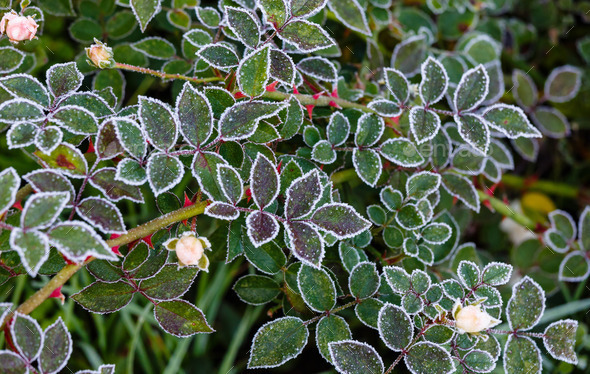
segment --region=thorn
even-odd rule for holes
[[[307,110],[309,115],[310,120],[312,120],[312,113],[315,106],[316,105],[311,104],[310,105],[306,105]]]
[[[453,201],[452,205],[456,205],[456,204],[458,200],[459,199],[455,196],[453,196]]]
[[[19,201],[15,202],[12,206],[12,207],[17,209],[22,212],[23,211],[23,207],[22,206],[21,201]]]
[[[251,199],[252,195],[251,189],[249,187],[247,190],[246,188],[245,194],[247,198],[247,203],[249,203]]]
[[[334,101],[330,101],[329,104],[329,106],[339,109],[343,109]]]
[[[88,139],[89,143],[88,150],[87,149],[86,154],[94,154],[96,151],[93,143],[92,138],[89,137]]]
[[[282,159],[277,166],[277,172],[280,174],[281,173]]]
[[[119,256],[123,256],[122,255],[119,250],[119,247],[121,246],[113,246],[115,247],[111,247],[112,252]],[[122,235],[116,234],[111,234],[110,238],[111,240],[117,238],[121,236]]]
[[[320,170],[322,170],[323,172],[324,164],[321,164],[320,166]]]
[[[299,94],[299,92],[296,86],[293,86],[293,93],[295,94]]]
[[[333,90],[331,94],[331,96],[335,98],[339,98],[338,91],[337,93],[337,88]]]
[[[396,117],[391,117],[391,120],[397,125],[399,125],[399,123],[401,115]]]
[[[184,203],[183,207],[187,207],[195,204],[191,201],[191,199],[189,199],[185,191],[184,193]]]
[[[154,247],[152,242],[152,238],[153,234],[151,234],[147,236],[142,238],[141,240],[148,245],[148,247],[153,249]]]
[[[266,91],[270,92],[274,92],[276,91],[276,87],[278,83],[278,81],[276,81],[272,83],[268,85],[267,84]]]
[[[239,91],[235,93],[234,96],[235,99],[239,99],[241,98],[248,97],[241,92]]]
[[[491,212],[494,212],[494,209],[493,209],[489,200],[485,200],[484,202],[483,200],[483,205],[488,208]]]
[[[316,101],[322,94],[322,92],[320,92],[315,94],[314,93],[313,97]]]
[[[65,301],[65,297],[61,291],[62,290],[62,286],[60,286],[54,290],[49,296],[49,298],[55,298],[60,299],[62,305],[64,305]]]

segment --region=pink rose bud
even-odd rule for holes
[[[31,16],[22,16],[13,11],[9,13],[5,13],[0,22],[0,35],[6,34],[11,42],[15,43],[26,40],[31,40],[34,38],[38,28],[38,25]]]
[[[95,38],[95,44],[85,49],[88,60],[86,61],[91,65],[101,69],[110,68],[115,65],[115,61],[113,55],[112,48],[109,47]]]

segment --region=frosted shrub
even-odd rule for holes
[[[206,5],[194,0],[95,1],[101,20],[82,15],[69,25],[70,37],[81,44],[77,60],[49,65],[43,78],[26,43],[0,46],[0,122],[9,150],[20,150],[39,165],[32,171],[8,167],[0,172],[0,245],[3,283],[21,274],[46,282],[40,290],[21,306],[0,303],[6,345],[0,353],[0,367],[19,372],[55,373],[66,366],[73,344],[62,318],[43,330],[28,314],[49,297],[53,297],[76,271],[84,268],[96,279],[78,292],[66,296],[91,313],[115,313],[138,297],[153,304],[154,318],[165,332],[181,338],[215,331],[216,323],[183,296],[199,279],[198,274],[238,260],[251,265],[249,273],[236,279],[232,289],[245,304],[268,305],[271,317],[253,333],[247,368],[273,368],[295,359],[304,349],[315,350],[340,373],[389,373],[404,364],[411,373],[488,373],[502,366],[507,373],[540,373],[546,358],[577,365],[575,339],[578,321],[544,315],[547,296],[539,283],[511,265],[479,254],[474,243],[464,242],[471,217],[490,207],[532,232],[552,251],[560,254],[559,280],[575,282],[586,279],[590,272],[590,207],[576,221],[566,212],[557,209],[544,224],[514,211],[492,193],[505,172],[515,169],[513,150],[529,162],[536,159],[542,137],[566,137],[572,129],[565,115],[550,105],[574,99],[580,88],[582,69],[569,65],[558,67],[546,77],[542,96],[531,77],[521,69],[506,72],[501,65],[502,40],[475,28],[479,17],[494,20],[513,5],[499,1],[426,1],[427,6],[415,7],[385,0],[235,0]],[[46,16],[76,16],[71,0],[14,3],[5,27],[9,37],[15,16],[40,23],[39,35]],[[172,94],[126,91],[126,79],[141,73],[158,77]],[[156,200],[160,215],[145,224],[131,228],[126,215],[132,205]],[[113,365],[103,365],[98,372],[114,372]],[[503,32],[515,32],[502,22]]]

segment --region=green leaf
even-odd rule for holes
[[[314,145],[312,151],[312,159],[322,164],[327,165],[333,163],[337,157],[336,152],[333,148],[333,145],[326,140],[321,140]]]
[[[234,284],[233,289],[241,300],[246,303],[254,305],[262,305],[271,301],[277,297],[281,291],[280,290],[280,285],[269,277],[257,275],[247,275],[242,277]]]
[[[384,131],[385,125],[384,121],[382,118],[370,113],[365,113],[359,118],[357,130],[355,136],[355,144],[359,147],[370,147],[374,145],[381,137]]]
[[[61,223],[51,229],[49,232],[50,243],[66,256],[69,260],[73,261],[82,262],[89,256],[93,256],[97,258],[113,260],[117,259],[105,242],[92,228],[84,223],[77,221],[70,221]]]
[[[294,255],[302,262],[311,266],[319,267],[324,255],[324,241],[315,227],[307,223],[298,221],[291,221],[285,225],[286,232],[289,240],[289,247]]]
[[[115,202],[125,199],[143,204],[144,199],[140,189],[139,188],[121,180],[115,179],[117,170],[113,168],[103,168],[95,172],[89,180],[90,184],[99,190],[112,201]]]
[[[237,72],[238,84],[240,88],[241,92],[251,97],[257,97],[263,94],[266,90],[266,86],[269,80],[270,66],[270,45],[267,44],[259,50],[255,50],[250,54],[244,57],[239,66]]]
[[[490,141],[490,132],[488,126],[488,122],[482,117],[476,114],[464,113],[463,114],[454,116],[455,121],[458,125],[458,130],[461,137],[476,150],[483,155],[487,155]]]
[[[472,289],[476,287],[479,283],[480,277],[480,272],[478,267],[475,263],[468,261],[461,261],[457,269],[457,274],[460,280],[464,287],[468,289]]]
[[[581,214],[579,220],[578,226],[578,230],[579,242],[582,249],[586,250],[590,250],[590,206],[586,206],[584,210]]]
[[[70,144],[65,143],[60,145],[53,151],[49,154],[45,154],[38,151],[33,153],[49,168],[57,169],[63,173],[73,178],[82,178],[87,172],[88,166],[86,160],[80,151]]]
[[[451,328],[447,326],[443,325],[437,325],[435,324],[427,329],[424,333],[424,338],[428,341],[437,344],[445,344],[449,342],[453,338],[455,331]]]
[[[454,152],[452,158],[452,165],[455,170],[468,175],[477,175],[481,174],[484,170],[484,163],[487,161],[486,158],[472,147],[464,144],[457,147]]]
[[[348,325],[344,318],[336,315],[329,315],[321,318],[316,328],[316,341],[320,354],[329,362],[333,364],[330,353],[329,347],[329,343],[350,339],[352,334]]]
[[[92,113],[83,107],[72,105],[65,106],[61,106],[53,115],[53,119],[59,124],[71,132],[75,134],[88,135],[97,133],[98,127],[97,118]]]
[[[585,252],[579,251],[574,251],[567,254],[565,258],[561,262],[559,269],[559,280],[570,282],[578,282],[583,280],[587,278],[590,273],[590,261],[587,257]]]
[[[6,369],[8,373],[27,373],[28,368],[28,364],[24,362],[22,358],[16,353],[8,350],[2,350],[0,353],[0,365],[2,365],[2,368]]]
[[[281,136],[284,141],[290,139],[298,133],[303,122],[303,109],[299,101],[295,96],[291,96],[288,101],[286,109],[283,113],[287,113],[284,117],[283,124],[278,127]]]
[[[126,82],[125,77],[121,71],[117,69],[105,69],[98,72],[94,77],[92,83],[92,87],[94,91],[99,91],[106,90],[111,98],[115,97],[117,102],[122,103],[125,94],[125,90]],[[115,103],[112,104],[114,107]]]
[[[227,22],[230,29],[239,39],[242,42],[247,46],[254,49],[257,47],[260,42],[260,29],[261,27],[257,18],[250,12],[244,9],[235,7],[225,6],[225,10],[227,17]]]
[[[13,47],[9,46],[0,47],[0,74],[4,74],[9,73],[17,69],[24,62],[25,54],[19,50]]]
[[[218,176],[219,170],[217,166],[227,164],[227,163],[222,157],[215,153],[209,152],[197,152],[193,160],[192,169],[193,176],[197,179],[202,191],[214,201],[223,201],[224,199]]]
[[[43,343],[43,333],[37,321],[30,317],[17,311],[15,314],[10,326],[11,339],[19,354],[30,362],[34,361],[40,353]]]
[[[188,337],[200,333],[210,333],[214,331],[207,322],[203,313],[200,309],[186,301],[182,300],[161,301],[154,307],[154,316],[162,328],[167,332],[177,337]]]
[[[187,82],[178,96],[175,108],[175,113],[179,119],[180,131],[184,138],[192,145],[198,147],[205,143],[210,136],[213,128],[213,114],[211,105],[208,99],[205,95],[194,88],[191,84]]]
[[[130,0],[130,4],[134,14],[138,21],[142,32],[145,32],[148,24],[156,14],[160,12],[161,8],[161,0]]]
[[[105,30],[109,38],[117,40],[125,37],[129,35],[134,31],[137,26],[136,19],[132,11],[125,10],[119,10],[110,17],[106,23]]]
[[[561,103],[569,101],[577,95],[581,85],[582,69],[569,65],[564,65],[553,70],[545,82],[544,93],[547,99],[552,102]]]
[[[175,264],[166,264],[154,277],[143,280],[139,285],[139,289],[149,297],[158,300],[172,300],[181,297],[189,288],[192,284],[197,274],[199,269],[195,267],[184,267],[180,268]]]
[[[333,281],[327,272],[320,268],[316,268],[306,265],[302,265],[298,273],[297,280],[300,292],[306,304],[313,310],[319,312],[329,311],[336,305],[336,289]]]
[[[244,254],[250,263],[255,267],[262,272],[270,275],[275,274],[280,271],[283,266],[285,266],[287,259],[281,248],[273,241],[262,245],[258,247],[254,246],[249,239],[244,230],[244,231],[241,235],[242,241],[244,248]]]
[[[297,69],[304,74],[321,81],[336,82],[337,78],[337,72],[336,68],[333,63],[326,59],[322,57],[315,56],[302,59],[297,65]]]
[[[288,43],[293,45],[303,52],[311,52],[328,48],[336,45],[335,40],[327,34],[327,33],[321,26],[303,19],[297,19],[288,23],[278,34],[280,38]]]
[[[330,0],[328,3],[330,10],[335,14],[336,18],[342,22],[345,26],[351,29],[370,36],[371,33],[366,16],[367,11],[361,6],[357,0]]]
[[[220,25],[221,18],[218,11],[211,7],[204,7],[206,8],[197,7],[196,10],[197,16],[199,20],[205,26],[209,28],[216,28]]]
[[[188,13],[181,9],[176,9],[174,10],[169,10],[166,14],[167,18],[171,25],[178,28],[182,30],[186,30],[190,29],[191,23],[191,19]]]
[[[484,118],[489,122],[490,126],[504,134],[509,138],[513,139],[521,137],[542,137],[541,133],[531,124],[523,111],[519,107],[502,104],[497,104],[487,108],[483,115]]]
[[[103,30],[101,25],[93,19],[84,17],[80,17],[71,23],[68,29],[72,38],[76,41],[80,43],[90,43],[96,38],[101,38]]]
[[[538,128],[547,136],[553,138],[562,138],[570,135],[571,131],[571,127],[567,117],[564,116],[562,112],[554,108],[546,106],[540,106],[535,108],[531,114],[531,117]]]
[[[410,348],[404,359],[407,367],[413,373],[429,374],[450,373],[454,371],[454,364],[452,358],[446,350],[439,346],[430,342],[419,342]]]
[[[514,92],[513,90],[514,97],[519,106],[526,108],[534,107],[538,101],[538,91],[536,86],[534,82],[530,76],[521,70],[515,69],[512,74],[512,79],[514,87]]]
[[[439,101],[444,95],[447,89],[449,79],[446,71],[443,65],[437,60],[429,56],[421,66],[421,71],[422,79],[419,88],[421,98],[425,105],[433,104]]]
[[[358,299],[365,299],[370,297],[376,293],[380,285],[380,277],[378,272],[374,263],[368,262],[361,262],[354,266],[354,267],[351,271],[349,279],[349,288],[352,295]]]
[[[423,35],[415,35],[407,38],[395,46],[391,61],[392,62],[391,67],[397,70],[407,77],[411,77],[415,75],[419,72],[421,62],[425,60],[426,55],[427,43],[426,37]],[[393,92],[396,97],[400,99],[397,95]],[[402,90],[408,86],[401,88]]]
[[[422,226],[426,223],[426,219],[422,213],[419,209],[415,204],[410,203],[405,205],[398,211],[395,219],[398,224],[403,228],[407,230],[411,230],[416,229]]]
[[[123,148],[132,156],[138,159],[143,159],[147,151],[147,143],[142,130],[136,122],[126,118],[118,118],[113,120],[118,141]]]
[[[46,0],[38,3],[43,11],[56,16],[75,16],[76,14],[73,7],[71,0]]]
[[[437,191],[440,185],[441,180],[441,176],[432,172],[424,171],[414,174],[408,178],[406,184],[406,192],[408,197],[412,197],[418,200],[420,200]]]
[[[235,51],[223,44],[207,44],[200,49],[197,53],[200,57],[210,65],[221,70],[228,70],[233,67],[238,66],[239,62],[238,56]]]
[[[2,214],[7,210],[14,204],[17,192],[19,188],[20,184],[20,178],[16,171],[13,167],[8,167],[0,173],[0,214]]]
[[[250,176],[252,197],[257,206],[261,209],[263,209],[273,203],[278,195],[280,188],[280,179],[275,165],[266,157],[261,153],[259,153],[252,167]]]
[[[387,87],[392,94],[395,101],[399,104],[404,104],[408,100],[409,96],[409,82],[401,71],[394,69],[389,68],[385,68],[386,82]]]
[[[388,266],[383,268],[383,272],[387,281],[393,292],[400,294],[404,294],[411,289],[411,283],[409,274],[403,268],[395,266]]]
[[[219,164],[217,169],[220,181],[219,184],[224,195],[229,201],[233,203],[237,203],[241,200],[244,193],[243,190],[243,182],[238,172],[232,167],[228,165]]]
[[[375,111],[379,115],[383,117],[396,117],[402,114],[402,110],[398,104],[392,101],[387,100],[383,99],[378,99],[370,102],[367,107]]]
[[[271,49],[270,54],[270,71],[269,73],[271,77],[288,86],[292,86],[294,84],[295,74],[295,66],[293,61],[291,57],[284,52],[280,50],[275,49]],[[282,2],[282,0],[276,0],[274,1]]]
[[[383,373],[384,369],[384,365],[382,359],[373,347],[365,343],[354,340],[341,340],[343,341],[332,342],[328,344],[331,360],[339,373],[353,374],[374,373]]]
[[[291,14],[296,17],[310,17],[315,14],[319,12],[324,8],[326,4],[326,0],[286,0],[291,2],[290,3]]]
[[[21,216],[21,224],[24,229],[33,228],[47,228],[52,225],[70,199],[69,192],[40,192],[35,194],[27,200]]]
[[[73,346],[71,336],[60,316],[56,321],[45,329],[45,335],[43,347],[39,356],[39,368],[44,373],[58,373],[67,363],[71,354]]]
[[[271,24],[275,24],[279,27],[283,25],[287,19],[288,15],[289,7],[285,0],[261,0],[257,3],[264,15],[267,22]]]
[[[424,240],[425,241],[431,244],[441,244],[446,242],[451,236],[452,232],[451,228],[448,224],[444,223],[431,223],[422,230],[421,234]]]
[[[34,102],[26,99],[18,98],[6,101],[0,104],[0,123],[5,123],[10,124],[28,121],[35,122],[43,120],[45,116],[42,107]]]
[[[77,68],[75,62],[69,62],[71,63],[55,64],[50,67],[47,72],[47,85],[53,96],[58,97],[70,92],[78,90],[82,84],[83,79],[84,77]]]
[[[380,195],[381,202],[383,203],[388,210],[392,211],[396,211],[401,208],[403,200],[403,194],[399,191],[394,189],[390,186],[386,186],[381,190]]]
[[[372,149],[365,149],[361,150],[356,147],[353,152],[353,163],[357,174],[365,183],[372,187],[376,185],[379,178],[382,172],[382,164],[378,153]]]
[[[168,41],[162,38],[158,37],[149,37],[141,40],[131,45],[133,49],[143,53],[151,58],[162,60],[167,60],[172,58],[175,56],[176,52],[174,45]]]
[[[539,349],[531,338],[524,336],[513,337],[511,334],[508,338],[504,351],[504,368],[507,374],[534,374],[541,373],[542,365],[541,354]]]
[[[79,292],[70,296],[74,300],[84,308],[90,312],[102,314],[115,312],[123,308],[132,300],[133,296],[136,291],[133,286],[123,281],[119,281],[115,283],[104,283],[99,281],[93,283]]]
[[[494,359],[490,353],[484,351],[478,350],[472,350],[467,353],[463,358],[466,367],[471,370],[478,373],[484,372],[485,373],[492,371],[495,367],[496,363]]]
[[[434,138],[440,129],[441,123],[440,117],[435,112],[420,106],[414,106],[410,111],[409,118],[410,126],[412,133],[415,137],[418,145]]]
[[[480,204],[475,188],[470,180],[463,176],[451,173],[442,173],[442,185],[448,193],[462,201],[465,205],[476,212],[479,212]]]
[[[172,147],[176,143],[178,135],[178,126],[171,108],[160,100],[143,96],[139,96],[139,110],[138,115],[142,126],[146,133],[151,144],[159,150],[166,151]]]
[[[276,367],[299,355],[307,343],[309,332],[307,327],[301,319],[294,317],[283,317],[264,324],[255,334],[247,367],[250,369],[259,368],[267,368]]]
[[[489,77],[486,70],[483,65],[479,65],[467,71],[462,77],[454,94],[453,103],[455,111],[461,113],[459,112],[471,111],[479,106],[487,96],[489,89]]]
[[[578,326],[578,321],[568,319],[558,321],[551,324],[545,329],[543,336],[543,342],[545,347],[552,357],[559,360],[576,365],[578,361],[575,350],[576,337],[576,333]]]
[[[16,97],[24,98],[35,102],[44,107],[48,106],[50,101],[49,93],[43,84],[34,77],[29,75],[17,74],[0,78],[0,86]]]
[[[378,315],[384,303],[378,299],[371,298],[365,300],[361,303],[356,305],[355,309],[355,313],[359,320],[364,324],[369,327],[378,330]]]
[[[511,277],[513,268],[512,265],[507,264],[498,262],[491,262],[485,266],[482,272],[482,281],[486,284],[493,286],[497,286],[502,285],[508,283]]]
[[[513,286],[512,295],[507,305],[506,312],[510,329],[524,331],[529,330],[537,324],[543,314],[545,307],[545,294],[542,288],[534,281],[526,275],[522,280]]]
[[[147,173],[149,185],[156,196],[171,189],[180,182],[184,173],[184,167],[181,161],[176,157],[172,157],[165,154],[157,153],[150,156],[147,165]]]
[[[359,215],[350,205],[341,203],[331,203],[323,206],[315,211],[310,221],[321,229],[326,231],[333,235],[340,240],[353,237],[359,234],[370,227],[371,223]]]
[[[406,348],[412,340],[413,336],[413,323],[408,314],[401,308],[393,304],[386,303],[379,312],[378,321],[378,326],[379,334],[381,339],[389,349],[399,352]]]
[[[296,219],[301,218],[309,214],[313,209],[321,197],[323,189],[320,182],[318,170],[313,170],[294,180],[286,192],[285,215],[288,219]]]
[[[35,230],[30,230],[24,231],[19,228],[14,228],[10,234],[10,245],[19,255],[23,266],[29,275],[33,277],[36,276],[43,263],[49,258],[49,244],[47,236],[45,234]]]
[[[414,144],[409,140],[405,138],[396,138],[394,139],[389,139],[382,143],[380,150],[381,155],[389,161],[393,162],[398,165],[405,167],[415,167],[421,164],[425,161]]]
[[[219,136],[225,140],[238,140],[247,138],[253,134],[256,130],[260,121],[274,116],[286,106],[282,103],[272,103],[260,101],[245,101],[237,103],[233,106],[226,109],[219,120]]]

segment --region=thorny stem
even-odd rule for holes
[[[107,241],[109,247],[124,245],[145,237],[157,231],[170,225],[193,217],[202,214],[208,204],[207,200],[187,207],[182,208],[162,216],[130,230],[125,234],[121,236]],[[79,270],[87,264],[96,258],[92,257],[81,264],[71,264],[67,265],[61,270],[45,285],[23,303],[15,310],[23,314],[29,314],[45,300],[48,298],[53,291],[63,285]],[[6,322],[14,316],[14,311],[7,316]]]
[[[140,67],[132,65],[120,63],[116,63],[114,68],[119,69],[138,72],[141,73],[151,75],[158,77],[162,79],[178,79],[188,81],[195,83],[205,83],[209,82],[220,81],[224,79],[220,77],[199,78],[195,77],[191,77],[179,74],[171,74],[147,68]]]

